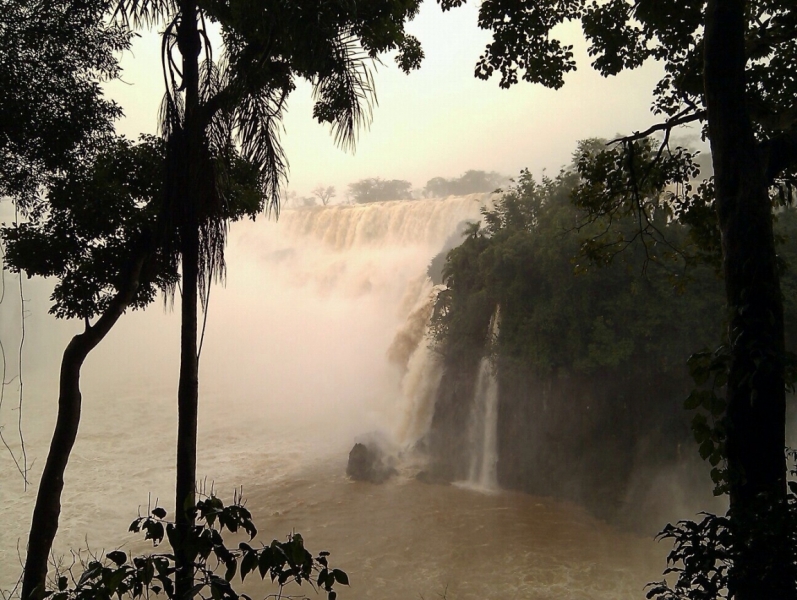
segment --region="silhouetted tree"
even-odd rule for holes
[[[335,187],[333,186],[323,187],[325,186],[318,186],[312,190],[312,194],[321,201],[322,205],[327,206],[332,198],[334,198],[336,194]]]
[[[356,203],[365,203],[381,201],[408,199],[412,199],[412,185],[409,181],[401,180],[384,180],[378,177],[360,180],[349,185],[349,196]]]
[[[58,410],[55,430],[40,482],[31,524],[23,580],[23,598],[42,597],[51,548],[58,526],[64,474],[77,433],[81,413],[80,371],[85,358],[105,337],[128,307],[142,308],[152,301],[157,289],[169,289],[177,281],[176,265],[157,251],[157,217],[161,201],[164,149],[159,139],[145,138],[138,146],[124,140],[113,142],[90,163],[51,178],[45,196],[38,200],[36,214],[30,221],[1,229],[8,268],[32,275],[57,278],[51,311],[57,318],[79,318],[85,322],[85,331],[73,337],[64,352],[60,370]]]
[[[115,55],[129,46],[130,34],[122,28],[110,26],[103,22],[106,0],[87,0],[80,2],[61,0],[0,0],[0,197],[9,198],[24,212],[38,201],[40,190],[46,187],[51,177],[78,164],[113,132],[113,120],[121,115],[120,107],[103,96],[100,82],[118,76],[119,69]]]
[[[465,195],[473,193],[484,193],[494,191],[509,182],[508,178],[496,172],[488,172],[476,170],[468,170],[459,178],[448,179],[441,177],[430,179],[423,190],[426,197],[443,197],[451,195]]]
[[[417,14],[419,0],[337,1],[323,3],[237,0],[229,3],[209,3],[192,1],[120,0],[116,14],[124,22],[138,25],[162,20],[165,24],[163,35],[163,69],[167,84],[161,124],[167,144],[166,196],[167,216],[178,236],[172,250],[182,263],[181,360],[178,394],[178,442],[177,447],[176,524],[178,535],[184,535],[193,526],[193,515],[185,509],[194,505],[198,395],[197,319],[199,296],[222,271],[226,224],[222,208],[226,200],[217,185],[226,175],[212,159],[213,150],[222,155],[239,145],[244,158],[258,167],[262,196],[276,213],[286,166],[277,135],[286,100],[299,76],[313,83],[315,97],[314,116],[319,122],[332,124],[336,142],[348,148],[354,144],[358,126],[369,117],[374,89],[368,62],[383,52],[398,49],[396,60],[405,72],[419,65],[422,55],[418,41],[404,32],[404,22]],[[192,583],[190,556],[177,550],[177,597],[190,598]],[[205,27],[208,20],[219,24],[225,53],[222,61],[214,62]]]

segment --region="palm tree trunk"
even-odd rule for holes
[[[108,307],[95,324],[86,328],[84,332],[73,337],[64,352],[61,365],[59,385],[59,401],[56,425],[37,494],[32,520],[24,569],[21,599],[26,600],[41,600],[45,591],[48,560],[57,530],[61,506],[60,501],[64,483],[64,473],[76,438],[80,420],[82,398],[79,385],[81,367],[88,354],[100,343],[115,324],[134,297],[139,285],[139,279],[145,259],[140,257],[134,264],[124,288],[119,290]]]
[[[197,25],[197,8],[193,2],[183,2],[181,6],[181,18],[178,30],[178,44],[183,60],[183,81],[186,111],[180,153],[181,184],[180,188],[182,277],[181,357],[178,394],[178,425],[176,481],[176,525],[179,539],[186,539],[195,522],[193,507],[195,502],[198,398],[198,366],[197,347],[199,252],[198,187],[202,137],[203,133],[199,117],[198,68],[198,56],[201,49]],[[178,547],[175,551],[177,572],[176,579],[176,597],[181,600],[190,600],[193,583],[193,566],[184,548]]]
[[[729,591],[739,600],[795,598],[795,579],[785,515],[786,500],[784,346],[783,311],[766,176],[746,106],[745,85],[745,0],[709,0],[706,12],[704,81],[715,178],[717,206],[722,240],[726,294],[730,315],[731,368],[727,390],[727,432],[726,449],[729,473],[731,518],[736,559],[730,575]]]

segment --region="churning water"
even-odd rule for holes
[[[657,578],[664,550],[647,539],[617,531],[570,504],[501,490],[487,494],[463,487],[422,484],[404,473],[381,485],[349,481],[344,475],[347,452],[361,436],[379,436],[399,449],[411,446],[428,430],[441,373],[438,357],[429,346],[427,326],[436,289],[425,276],[427,264],[465,220],[476,220],[487,196],[286,210],[278,222],[236,223],[231,229],[226,287],[213,287],[201,359],[198,473],[225,499],[241,484],[265,542],[300,530],[310,550],[330,550],[334,564],[348,572],[353,586],[341,589],[341,598],[531,598],[643,598],[643,584]],[[142,313],[129,313],[87,361],[83,375],[84,417],[67,473],[56,555],[68,555],[70,548],[109,549],[121,545],[138,552],[146,547],[127,532],[127,524],[151,501],[170,509],[173,495],[179,329],[177,314],[154,305]],[[7,455],[0,455],[0,499],[4,524],[0,529],[0,589],[14,586],[38,482],[54,421],[59,354],[80,324],[55,322],[46,316],[47,285],[32,283],[27,289],[24,427],[33,485],[26,492]],[[0,330],[12,348],[19,331],[13,297],[0,306]],[[494,456],[488,456],[492,442],[483,428],[478,482],[494,488]],[[0,424],[12,434],[16,416],[13,383],[0,413]],[[490,368],[485,372],[485,399],[490,397]]]

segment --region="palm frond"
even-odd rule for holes
[[[175,0],[119,0],[114,9],[112,18],[126,27],[131,26],[135,29],[154,27],[161,22],[167,20],[178,11],[178,6]]]
[[[183,98],[179,91],[181,74],[173,58],[173,50],[177,43],[176,32],[176,22],[174,18],[165,29],[162,35],[161,56],[164,85],[166,91],[160,107],[158,117],[160,134],[165,140],[182,127],[185,111]]]
[[[258,90],[243,97],[233,113],[233,122],[236,140],[240,146],[242,157],[256,166],[261,178],[261,188],[266,199],[266,212],[274,212],[277,217],[279,213],[280,190],[285,182],[288,165],[280,140],[283,113],[286,104],[287,90],[268,88]]]
[[[335,143],[347,150],[354,150],[359,129],[370,126],[374,104],[378,104],[371,68],[375,61],[362,47],[357,36],[348,32],[339,35],[333,43],[332,52],[332,68],[326,73],[320,74],[314,84],[313,97],[316,103],[314,107],[314,116],[320,122],[330,122]]]
[[[206,301],[208,297],[208,290],[213,282],[222,283],[226,280],[226,266],[224,252],[227,240],[228,228],[228,221],[223,218],[209,218],[203,220],[200,225],[199,232],[199,278],[198,282],[199,294],[203,310],[206,310]]]

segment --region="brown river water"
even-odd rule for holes
[[[477,219],[485,198],[469,197],[285,212],[278,225],[260,222],[233,228],[228,255],[227,287],[214,288],[201,360],[198,474],[226,501],[240,485],[265,542],[301,531],[310,551],[330,550],[332,563],[350,574],[351,588],[341,588],[339,599],[643,599],[645,583],[660,579],[668,548],[651,537],[661,523],[652,523],[649,536],[626,532],[596,519],[574,504],[501,490],[481,491],[465,486],[420,484],[406,471],[381,486],[351,481],[344,475],[348,451],[357,437],[376,431],[400,446],[421,436],[430,418],[438,375],[429,367],[425,342],[418,342],[403,371],[385,357],[430,287],[423,279],[426,266],[464,219]],[[82,376],[85,412],[66,476],[61,524],[54,554],[70,560],[70,550],[89,547],[95,552],[121,547],[135,553],[148,548],[126,528],[139,511],[156,502],[170,510],[173,502],[176,385],[179,334],[177,314],[158,305],[125,316],[87,362]],[[29,282],[26,289],[25,395],[23,421],[31,484],[26,491],[6,452],[0,455],[0,590],[13,588],[55,416],[56,377],[60,352],[81,324],[56,322],[47,315],[48,284]],[[9,360],[5,401],[0,410],[0,424],[16,452],[17,388],[14,354],[20,331],[13,296],[0,306],[0,330]],[[251,588],[249,579],[245,587],[256,599],[268,592]]]

